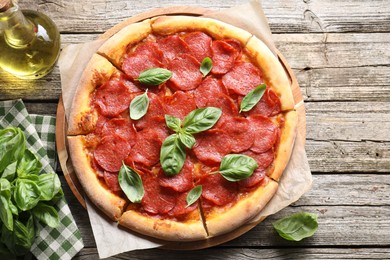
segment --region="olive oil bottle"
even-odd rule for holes
[[[11,0],[0,0],[0,67],[19,78],[26,79],[38,79],[48,74],[53,68],[59,55],[60,47],[60,34],[54,22],[47,16],[39,12],[28,10],[21,10],[17,4]]]

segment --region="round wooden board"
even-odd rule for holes
[[[64,105],[60,97],[57,110],[56,133],[56,141],[57,151],[62,170],[66,180],[72,192],[85,209],[86,205],[84,198],[84,193],[82,188],[73,169],[67,150],[66,133],[67,125],[65,116]],[[173,7],[161,8],[139,14],[128,19],[118,24],[107,31],[98,38],[101,39],[107,39],[124,27],[132,23],[138,22],[146,19],[162,15],[182,15],[201,16],[213,12],[212,10],[199,7],[177,6]],[[190,242],[176,242],[158,241],[166,246],[161,248],[179,250],[191,250],[207,248],[227,242],[242,235],[254,227],[264,219],[264,218],[256,222],[246,224],[231,232],[223,235],[205,240]],[[291,68],[281,53],[277,51],[278,58],[285,69],[290,81],[295,103],[295,108],[298,114],[299,119],[298,130],[305,140],[306,134],[306,117],[303,100],[303,97],[296,78]]]

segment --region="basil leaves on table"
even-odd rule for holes
[[[255,170],[258,166],[257,162],[252,158],[248,156],[240,154],[229,154],[223,157],[220,165],[220,169],[217,171],[227,180],[233,182],[245,179],[251,176]]]
[[[149,105],[149,99],[147,95],[147,90],[142,94],[137,96],[131,101],[129,109],[130,111],[130,118],[134,120],[138,120],[143,117],[146,113],[148,109]]]
[[[200,71],[203,75],[203,77],[206,77],[211,70],[212,68],[212,62],[211,58],[207,57],[205,57],[201,63],[200,67]]]
[[[261,84],[247,94],[242,100],[240,106],[240,113],[243,111],[249,111],[258,103],[265,92],[266,88],[266,84]]]
[[[187,203],[186,208],[190,206],[198,200],[202,193],[202,185],[199,185],[190,190],[191,191],[187,194],[186,201]]]
[[[26,138],[23,132],[18,128],[12,127],[0,130],[0,255],[6,255],[12,257],[23,255],[29,251],[35,239],[37,226],[35,226],[38,221],[51,227],[56,227],[59,223],[59,218],[57,210],[52,206],[63,194],[60,181],[57,174],[53,173],[39,174],[42,170],[42,165],[37,157],[31,151],[26,148]]]
[[[168,80],[172,77],[173,73],[170,71],[166,69],[160,68],[151,68],[141,72],[136,80],[137,80],[141,83],[148,86],[156,86],[161,84]]]
[[[135,170],[128,166],[123,163],[122,162],[122,166],[119,172],[118,177],[118,181],[121,188],[129,200],[134,203],[140,203],[144,195],[144,189],[141,177],[140,176]]]
[[[170,115],[165,115],[166,125],[176,133],[169,136],[163,142],[160,153],[160,162],[165,174],[169,176],[173,176],[178,174],[182,168],[186,157],[185,148],[191,149],[196,141],[193,134],[208,130],[208,129],[212,128],[219,119],[222,113],[221,109],[213,107],[206,107],[193,110],[183,119],[183,126],[181,126],[181,121],[180,119]]]
[[[312,236],[316,231],[318,227],[317,219],[317,215],[312,213],[304,212],[300,212],[287,217],[283,218],[272,223],[273,226],[281,237],[287,240],[294,241],[299,241],[305,238]]]

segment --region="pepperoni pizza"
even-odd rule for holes
[[[122,226],[143,234],[170,241],[195,241],[213,237],[230,232],[254,218],[275,194],[279,180],[289,160],[295,137],[297,117],[289,81],[282,66],[263,42],[246,31],[213,19],[181,16],[162,16],[126,26],[105,42],[91,59],[84,72],[75,95],[68,123],[67,138],[71,157],[77,176],[87,195],[98,208]],[[218,115],[212,124],[200,131],[190,130],[188,116],[211,107]],[[164,82],[153,85],[141,81],[141,73],[160,67],[171,74]],[[223,166],[231,154],[250,161],[254,166],[243,178],[240,174],[247,164],[239,163]],[[254,89],[261,85],[265,86],[260,99],[253,103],[250,109],[242,110],[243,102],[251,97]],[[131,116],[132,104],[142,97],[148,104],[144,114],[136,118]],[[129,180],[124,186],[119,179],[124,167],[137,175],[139,179],[127,176]],[[235,167],[241,177],[237,179],[227,178],[222,172],[230,172],[229,167]],[[208,72],[203,73],[201,67],[207,57],[212,62]],[[194,201],[189,202],[195,187],[201,187]],[[131,199],[129,193],[142,191],[138,200]],[[169,118],[179,123],[174,128],[167,122]],[[162,151],[170,144],[177,145],[167,152]],[[178,170],[172,174],[171,168]],[[181,133],[188,139],[182,139]]]

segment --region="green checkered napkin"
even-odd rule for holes
[[[43,172],[54,172],[56,155],[55,150],[55,118],[50,116],[34,115],[29,115],[21,99],[11,101],[0,101],[0,129],[12,126],[21,128],[24,132],[26,136],[28,148],[40,157],[43,168]],[[84,247],[80,232],[74,220],[67,203],[63,197],[55,206],[59,212],[60,220],[60,225],[54,229],[47,226],[39,226],[39,234],[34,243],[31,250],[34,255],[39,259],[70,259],[74,256]]]

